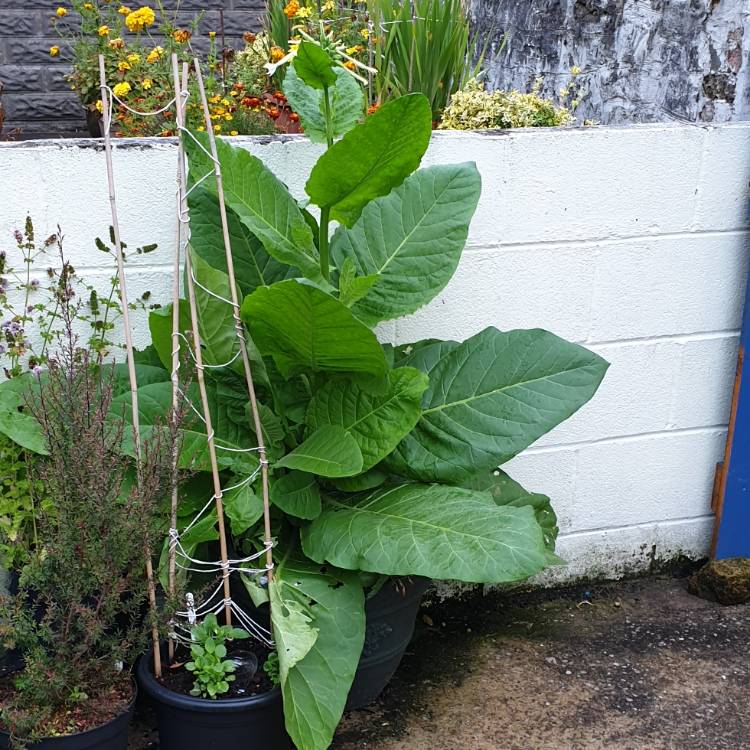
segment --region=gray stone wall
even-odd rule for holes
[[[69,69],[64,47],[59,58],[53,59],[49,57],[49,47],[60,43],[52,22],[56,7],[67,3],[63,0],[0,0],[0,80],[3,89],[1,101],[5,110],[4,134],[20,128],[20,138],[68,136],[85,132],[85,115],[76,95],[70,91],[64,76]],[[172,10],[179,8],[181,21],[186,23],[199,11],[204,11],[201,26],[202,37],[192,41],[198,51],[207,45],[207,31],[219,29],[219,12],[223,11],[227,44],[239,45],[243,31],[257,29],[263,0],[164,0],[165,9]],[[131,4],[133,8],[147,2]]]
[[[472,13],[476,28],[491,34],[486,69],[492,87],[528,90],[537,76],[544,76],[543,91],[553,96],[569,83],[571,67],[578,66],[583,71],[579,79],[583,93],[577,112],[579,120],[592,119],[608,124],[663,121],[716,122],[750,119],[750,0],[472,0]]]

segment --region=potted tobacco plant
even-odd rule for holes
[[[608,366],[599,356],[543,330],[481,331],[464,342],[427,340],[396,347],[380,343],[373,330],[379,323],[415,312],[442,291],[457,267],[480,192],[480,176],[473,163],[418,168],[431,136],[432,115],[428,99],[418,94],[396,98],[362,121],[363,94],[321,46],[305,41],[292,54],[283,89],[310,138],[328,145],[306,181],[307,202],[299,203],[259,159],[222,141],[218,145],[237,285],[245,296],[241,314],[249,334],[271,476],[271,497],[277,541],[274,572],[268,585],[247,577],[246,587],[258,607],[270,606],[287,732],[300,750],[328,748],[352,686],[365,643],[367,598],[395,598],[424,579],[450,579],[477,583],[518,581],[560,561],[553,553],[557,527],[548,498],[526,490],[497,468],[572,414],[593,396]],[[204,151],[189,139],[191,262],[196,279],[204,361],[211,366],[229,361],[236,350],[228,281],[215,180],[203,178],[213,167]],[[258,466],[241,451],[258,443],[248,420],[248,402],[233,364],[206,372],[216,440],[228,448],[221,469],[233,483],[251,475]],[[247,553],[259,547],[261,510],[258,487],[249,483],[226,504],[236,548]],[[413,602],[399,637],[379,639],[380,684],[352,696],[355,704],[371,698],[390,676],[411,633],[416,606]],[[151,314],[152,352],[170,367],[172,310],[165,308]],[[168,382],[139,388],[144,423],[168,412],[171,395]],[[185,457],[200,455],[206,435],[191,431]]]
[[[136,691],[129,669],[144,646],[143,609],[146,594],[142,547],[154,534],[155,505],[167,486],[171,464],[171,445],[157,437],[143,445],[140,482],[133,482],[130,459],[121,453],[122,425],[108,417],[118,386],[113,369],[77,345],[67,298],[62,304],[66,333],[61,350],[49,360],[47,370],[34,376],[31,387],[25,378],[9,381],[21,396],[43,439],[43,457],[33,467],[35,478],[53,500],[54,512],[37,514],[34,539],[22,537],[20,543],[27,547],[17,591],[0,597],[0,632],[4,646],[17,651],[21,660],[0,677],[0,747],[125,750]]]

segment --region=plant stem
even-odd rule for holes
[[[324,111],[326,126],[326,131],[327,147],[330,148],[333,144],[332,119],[330,97],[330,91],[328,86],[324,86],[324,93],[323,97],[324,101]]]
[[[330,207],[322,207],[320,215],[319,246],[320,266],[321,273],[324,279],[328,281],[330,276],[329,267],[329,255],[328,240],[330,213]]]
[[[319,232],[319,241],[320,269],[323,277],[327,282],[330,276],[329,267],[329,255],[328,242],[330,215],[330,207],[322,207],[321,210]],[[327,147],[330,149],[333,144],[332,119],[329,86],[324,86],[323,92],[324,112],[326,127],[326,133]]]

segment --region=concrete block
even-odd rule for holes
[[[414,314],[397,322],[397,337],[400,344],[430,337],[449,338],[462,340],[490,325],[503,329],[542,327],[571,340],[585,340],[590,326],[590,305],[593,292],[594,266],[592,249],[584,247],[568,248],[526,247],[522,248],[475,251],[465,251],[455,275],[444,291],[426,307]]]
[[[575,494],[571,515],[571,526],[578,531],[692,517],[709,514],[715,464],[723,454],[725,431],[720,429],[707,429],[693,432],[670,433],[604,442],[582,447],[578,450],[578,469]]]
[[[632,240],[602,245],[597,262],[590,342],[737,329],[740,323],[750,243],[750,234],[730,233]]]
[[[711,128],[706,134],[701,177],[698,188],[695,222],[695,229],[710,230],[747,228],[750,224],[750,159],[746,158],[750,151],[750,129],[740,125],[728,125],[720,128]]]
[[[690,340],[682,345],[679,370],[675,382],[669,427],[684,428],[728,424],[737,357],[738,337],[734,335],[713,338]]]

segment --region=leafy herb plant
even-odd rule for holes
[[[195,680],[191,695],[214,699],[229,691],[230,683],[235,680],[235,663],[227,657],[226,641],[249,638],[249,634],[241,629],[219,624],[215,614],[208,614],[201,623],[190,630],[192,639],[191,652],[192,660],[185,665],[186,669],[194,674]]]
[[[16,740],[28,742],[44,737],[74,733],[105,723],[125,710],[133,695],[129,676],[123,665],[131,664],[143,647],[142,608],[146,595],[141,541],[151,543],[156,533],[155,506],[169,485],[172,443],[159,435],[144,444],[141,485],[132,482],[131,461],[121,453],[122,424],[108,417],[117,382],[114,368],[103,368],[89,349],[78,348],[67,304],[62,310],[65,331],[60,351],[48,360],[48,370],[35,379],[23,396],[42,437],[45,456],[29,467],[49,497],[54,499],[54,513],[40,513],[35,520],[36,537],[19,539],[25,559],[17,594],[0,596],[0,634],[4,647],[19,650],[24,667],[3,686],[4,697],[0,719]],[[8,383],[24,383],[25,377]]]

